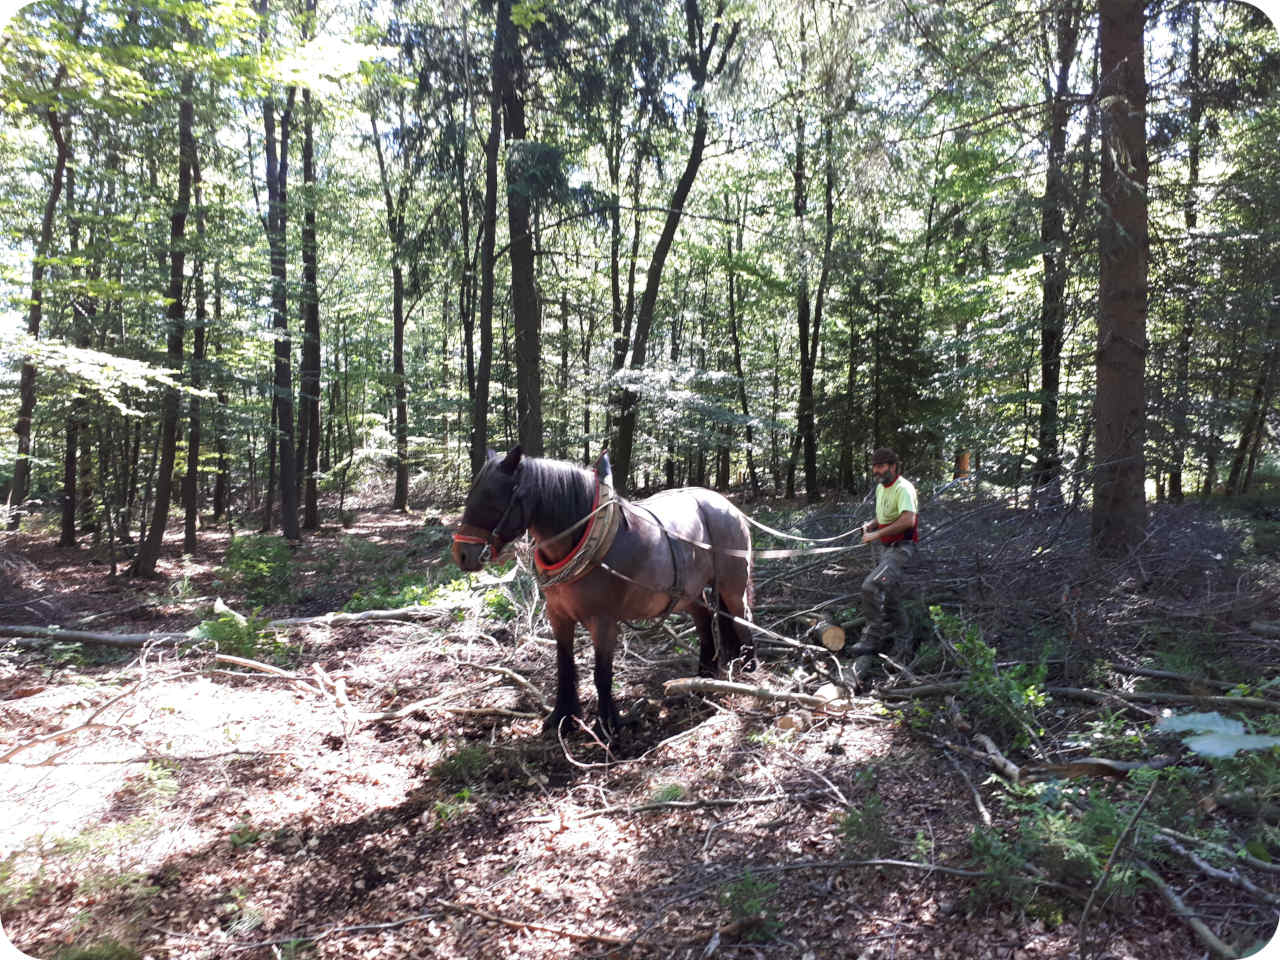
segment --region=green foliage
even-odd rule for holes
[[[296,660],[299,650],[296,646],[281,641],[267,619],[255,614],[245,617],[230,611],[215,619],[203,621],[188,634],[194,639],[214,643],[219,653],[283,665],[291,664]]]
[[[970,852],[975,868],[986,871],[986,875],[974,881],[967,893],[967,899],[971,907],[977,909],[1008,903],[1022,906],[1026,903],[1027,885],[1019,880],[1027,854],[1019,842],[1006,840],[995,828],[975,827],[969,836]]]
[[[1036,717],[1036,711],[1046,706],[1048,699],[1042,688],[1047,672],[1045,663],[997,668],[996,651],[983,641],[978,627],[944,611],[937,605],[929,609],[937,627],[950,642],[960,663],[966,670],[964,693],[969,707],[982,719],[984,727],[1008,736],[1017,747],[1024,748],[1043,732]]]
[[[445,823],[457,817],[466,807],[471,800],[472,792],[470,788],[464,787],[447,800],[439,800],[434,803],[433,809],[439,823]]]
[[[228,840],[233,848],[238,851],[256,845],[262,837],[262,831],[246,821],[242,821],[228,836]]]
[[[515,619],[518,613],[518,607],[506,590],[498,587],[487,592],[484,598],[483,605],[484,611],[488,616],[501,622],[508,623]]]
[[[463,784],[473,782],[485,773],[493,763],[494,759],[488,747],[482,744],[467,744],[435,763],[431,768],[432,776],[444,782]]]
[[[252,605],[259,606],[288,602],[292,599],[291,580],[293,557],[289,544],[280,537],[272,535],[251,535],[234,537],[226,552],[223,565]]]
[[[684,785],[677,783],[670,783],[659,786],[655,789],[651,797],[651,802],[656,803],[668,803],[680,800],[684,798],[687,792]]]
[[[770,902],[778,888],[778,883],[764,881],[747,869],[738,879],[726,884],[721,890],[720,901],[729,911],[734,920],[743,925],[745,939],[760,941],[772,940],[782,928],[782,924],[778,921]]]
[[[883,800],[876,794],[872,794],[849,806],[849,810],[838,818],[838,825],[845,845],[851,856],[867,859],[881,858],[891,852],[896,843],[887,828]]]
[[[140,955],[132,949],[127,947],[112,939],[105,939],[87,946],[78,946],[61,949],[53,955],[53,960],[140,960]]]

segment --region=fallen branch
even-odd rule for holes
[[[76,724],[57,731],[39,736],[11,748],[0,756],[0,763],[9,762],[14,756],[45,743],[61,741],[82,730],[95,729],[114,728],[118,725],[97,723],[96,718],[113,705],[136,692],[144,681],[139,679],[122,692],[91,712],[86,719]]]
[[[573,940],[602,943],[614,946],[627,946],[639,944],[647,946],[659,946],[655,942],[602,934],[594,934],[509,918],[460,903],[437,898],[434,902],[444,908],[451,911],[470,915],[517,930],[530,930],[549,933]]]
[[[74,642],[128,649],[134,649],[146,646],[167,646],[191,640],[189,634],[168,632],[137,634],[116,634],[64,629],[56,626],[0,625],[0,638],[12,638],[21,640],[55,642]],[[449,609],[437,607],[412,606],[403,608],[365,611],[356,613],[334,612],[312,617],[285,618],[269,621],[266,627],[278,629],[310,625],[338,626],[390,620],[434,619],[451,613]],[[38,648],[42,643],[27,643],[19,645]]]
[[[191,639],[184,633],[114,634],[72,630],[66,630],[56,626],[44,626],[0,625],[0,638],[11,638],[29,641],[18,645],[25,647],[40,647],[52,642],[71,642],[95,644],[118,648],[135,649],[147,646],[167,646]]]
[[[664,683],[664,693],[669,696],[713,693],[727,695],[747,695],[762,700],[795,703],[812,709],[825,711],[834,701],[816,696],[795,692],[776,691],[768,688],[727,681],[696,677],[692,678],[677,678]]]
[[[430,709],[462,696],[483,691],[496,685],[499,681],[495,679],[487,679],[482,681],[426,698],[420,699],[395,709],[378,713],[363,714],[361,718],[365,722],[388,721],[402,719],[414,713]]]
[[[377,621],[396,620],[433,619],[451,614],[452,608],[421,606],[408,606],[403,608],[370,610],[358,612],[334,612],[308,617],[283,618],[269,621],[268,626],[274,628],[315,625],[320,626],[340,626]]]
[[[1017,784],[1020,779],[1021,773],[1018,767],[1009,761],[997,750],[995,754],[975,749],[966,745],[953,742],[940,737],[929,735],[935,744],[944,749],[954,751],[981,762],[994,770],[1007,780]],[[983,738],[990,742],[989,738]]]
[[[1021,774],[1020,768],[1002,754],[990,737],[984,734],[975,734],[972,738],[985,749],[991,766],[1014,783],[1020,782]]]
[[[992,817],[982,800],[978,791],[967,774],[959,764],[950,750],[944,750],[943,755],[957,771],[969,788],[984,826],[991,827],[993,823]]]
[[[1163,679],[1183,683],[1194,688],[1195,686],[1210,687],[1226,691],[1233,689],[1237,685],[1225,681],[1221,681],[1150,668],[1126,666],[1114,663],[1106,664],[1109,668],[1119,673],[1156,679]],[[1262,695],[1273,699],[1280,700],[1280,693],[1269,690],[1265,690]]]
[[[1206,948],[1216,956],[1228,960],[1234,960],[1239,956],[1234,950],[1224,943],[1186,906],[1178,895],[1147,861],[1138,860],[1137,863],[1143,868],[1145,876],[1150,879],[1173,912],[1188,924]]]
[[[1261,698],[1167,693],[1163,692],[1131,692],[1119,693],[1088,688],[1046,687],[1043,692],[1053,696],[1111,705],[1118,703],[1128,708],[1137,710],[1153,718],[1157,713],[1138,706],[1134,701],[1162,704],[1203,706],[1224,710],[1240,709],[1261,710],[1276,710],[1276,701]],[[967,684],[961,681],[907,687],[887,688],[876,690],[874,696],[886,700],[911,699],[948,695],[962,692]]]
[[[551,708],[537,687],[525,677],[514,671],[507,668],[494,665],[471,662],[467,661],[463,664],[485,672],[494,673],[507,678],[524,689],[533,697],[535,701],[544,712],[550,712]]]
[[[1109,855],[1100,878],[1093,888],[1081,914],[1078,929],[1080,960],[1087,960],[1087,940],[1086,933],[1089,912],[1098,894],[1105,885],[1116,860],[1117,855],[1151,797],[1160,780],[1154,778],[1151,785],[1114,844]]]
[[[636,805],[617,805],[589,811],[581,815],[581,819],[585,819],[617,813],[632,814],[664,809],[683,810],[718,807],[727,807],[767,803],[790,800],[794,801],[816,794],[807,793],[799,796],[791,796],[784,794],[742,798],[712,798],[689,800],[655,801]]]
[[[1098,757],[1087,757],[1062,763],[1040,764],[1022,768],[1023,782],[1035,782],[1050,779],[1068,779],[1081,776],[1104,777],[1121,780],[1126,779],[1129,773],[1135,770],[1146,769],[1158,770],[1175,763],[1176,757],[1164,755],[1145,761],[1119,761]]]
[[[1233,870],[1228,870],[1215,867],[1193,852],[1186,849],[1176,840],[1165,834],[1156,834],[1159,840],[1190,861],[1202,872],[1212,878],[1225,881],[1246,891],[1266,904],[1273,906],[1280,906],[1280,897],[1262,889],[1246,877]]]
[[[275,676],[295,683],[310,692],[323,694],[322,690],[317,688],[296,674],[278,667],[258,661],[225,654],[215,654],[214,658],[216,662],[232,664]]]
[[[1254,868],[1268,872],[1280,873],[1280,864],[1267,862],[1254,857],[1246,851],[1235,851],[1225,846],[1191,835],[1186,834],[1171,828],[1161,827],[1157,832],[1171,837],[1203,846],[1228,856],[1234,857]]]

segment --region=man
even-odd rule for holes
[[[916,557],[918,538],[918,504],[916,491],[912,483],[900,475],[898,455],[892,449],[881,447],[872,453],[872,471],[877,481],[875,519],[864,524],[862,542],[875,544],[876,564],[862,583],[863,608],[867,623],[860,641],[850,649],[854,656],[888,652],[896,642],[909,643],[909,623],[902,605],[902,588],[906,568]]]

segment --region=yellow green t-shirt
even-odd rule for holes
[[[895,522],[904,510],[918,513],[916,488],[906,478],[899,476],[889,487],[877,483],[876,498],[876,520],[879,527],[883,527]],[[914,532],[910,531],[905,534],[909,538],[914,538]]]

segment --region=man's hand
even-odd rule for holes
[[[872,521],[867,521],[862,526],[862,544],[872,543],[880,538],[880,534],[879,530],[875,529]]]

